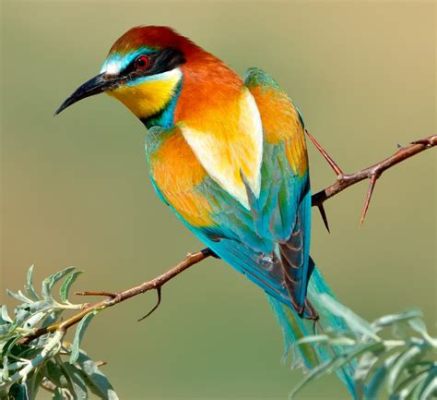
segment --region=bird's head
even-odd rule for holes
[[[64,101],[55,114],[58,114],[66,108],[84,98],[104,92],[118,99],[124,104],[140,119],[146,119],[158,113],[177,95],[183,77],[182,66],[202,50],[188,39],[178,34],[172,28],[155,26],[142,26],[132,28],[117,40],[111,48],[99,74],[83,84],[69,97]]]

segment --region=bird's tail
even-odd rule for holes
[[[285,342],[286,355],[291,354],[292,362],[293,366],[301,366],[305,369],[312,369],[331,360],[336,352],[341,351],[338,348],[328,347],[310,342],[297,344],[298,341],[310,335],[321,334],[325,331],[330,330],[343,331],[346,327],[344,321],[339,317],[335,315],[325,307],[320,298],[320,294],[326,294],[335,297],[320,273],[315,267],[308,286],[307,298],[311,303],[319,315],[319,319],[315,321],[302,318],[296,311],[271,296],[267,296],[282,328]],[[348,365],[337,371],[337,375],[343,382],[351,394],[355,399],[355,387],[353,378],[354,370],[354,365]]]

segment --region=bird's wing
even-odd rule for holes
[[[298,113],[287,96],[268,75],[259,70],[251,69],[245,82],[254,99],[262,122],[263,142],[258,193],[254,193],[254,186],[235,162],[228,168],[233,169],[235,182],[241,179],[248,201],[242,201],[241,192],[229,190],[208,168],[215,160],[210,156],[206,164],[181,127],[166,131],[154,127],[146,137],[146,151],[149,161],[152,182],[159,195],[176,213],[183,222],[209,247],[219,256],[235,268],[246,275],[268,293],[284,303],[292,306],[302,314],[305,310],[306,289],[311,271],[309,260],[310,196],[306,151],[303,127]]]
[[[254,97],[261,116],[266,146],[270,146],[278,150],[281,175],[280,179],[282,187],[286,188],[278,198],[277,206],[281,214],[282,232],[277,236],[279,251],[278,267],[284,271],[284,281],[289,291],[294,307],[300,312],[306,311],[312,314],[310,307],[306,310],[305,303],[308,282],[314,266],[309,257],[311,218],[311,197],[308,167],[308,162],[303,120],[297,109],[287,95],[273,79],[270,75],[257,68],[252,68],[247,71],[245,83]],[[270,159],[265,159],[263,168],[275,170],[275,166]]]

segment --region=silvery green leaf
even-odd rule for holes
[[[344,319],[344,320],[351,329],[353,331],[359,334],[366,336],[375,340],[376,341],[382,340],[377,336],[372,327],[369,323],[346,307],[342,304],[337,301],[331,296],[325,293],[320,294],[321,300],[324,306],[330,311],[334,314]]]
[[[83,272],[74,270],[69,272],[61,286],[59,292],[61,301],[65,303],[68,302],[69,291],[72,285],[80,274]]]
[[[306,377],[296,386],[290,394],[288,399],[293,399],[296,394],[305,386],[310,382],[327,372],[335,361],[336,359],[334,358],[324,363],[323,363],[312,369],[310,371]]]
[[[40,385],[44,377],[42,369],[38,369],[27,378],[25,382],[28,390],[29,398],[32,399],[36,399],[36,397],[40,387]]]
[[[51,275],[42,281],[42,288],[41,292],[43,297],[46,299],[52,299],[51,291],[54,285],[65,276],[72,271],[75,270],[75,267],[68,267],[61,271],[59,271]]]
[[[375,372],[373,374],[371,378],[366,384],[366,397],[370,399],[378,399],[379,397],[379,393],[381,389],[386,376],[387,376],[388,369],[384,366],[380,366],[382,367],[377,368]]]
[[[437,338],[435,338],[431,337],[427,331],[426,326],[423,320],[418,318],[416,319],[412,319],[408,321],[409,326],[415,331],[419,333],[426,342],[434,348],[437,348]]]
[[[18,336],[14,336],[7,338],[7,339],[5,343],[4,343],[2,347],[2,351],[1,356],[2,358],[8,356],[11,351],[20,337]]]
[[[331,369],[336,370],[343,367],[348,363],[355,359],[357,359],[361,356],[366,353],[371,353],[376,356],[382,352],[385,348],[384,344],[379,342],[374,343],[367,343],[363,345],[358,345],[354,350],[350,350],[339,356],[337,361],[333,365]]]
[[[79,370],[75,366],[67,362],[63,364],[63,368],[68,377],[69,382],[73,391],[74,399],[88,399],[88,393],[87,386]]]
[[[58,360],[56,358],[54,359],[49,359],[45,364],[45,376],[49,381],[53,382],[56,386],[61,387],[66,387],[68,383],[68,382],[61,366],[54,360]]]
[[[52,400],[65,400],[65,398],[63,394],[63,392],[61,388],[56,388],[56,389],[52,397]]]
[[[426,400],[431,398],[432,397],[437,397],[437,366],[430,369],[427,376],[425,381],[424,381],[423,385],[420,389],[419,398],[419,400]]]
[[[381,358],[371,367],[367,375],[366,380],[366,391],[366,398],[373,399],[378,399],[380,398],[379,394],[388,375],[390,371],[392,366],[399,356],[398,351],[395,355],[389,352],[379,357],[386,357],[386,359],[381,363]],[[387,354],[392,354],[390,355],[387,357]]]
[[[362,356],[358,362],[354,375],[354,379],[356,383],[357,396],[359,399],[363,398],[364,392],[364,382],[368,376],[369,372],[372,368],[377,363],[378,359],[373,353],[367,352]]]
[[[384,316],[372,322],[371,326],[375,328],[381,329],[388,326],[398,322],[411,320],[412,319],[416,319],[423,316],[420,310],[410,310],[397,314],[393,314]]]
[[[423,370],[419,372],[411,375],[398,384],[394,391],[390,396],[390,400],[405,400],[417,389],[418,385],[426,379],[428,372],[427,370],[423,371]]]
[[[10,325],[4,324],[2,325],[0,325],[0,337],[8,335],[8,334],[11,330],[11,329]],[[2,344],[0,341],[0,349],[2,348]]]
[[[71,347],[71,351],[69,363],[73,364],[76,362],[79,356],[80,344],[86,329],[94,316],[98,311],[92,311],[83,318],[79,323],[77,327]]]
[[[29,329],[34,327],[45,317],[46,313],[44,312],[40,312],[33,314],[31,317],[27,318],[26,323],[25,321],[24,327]]]
[[[109,381],[105,375],[101,371],[97,366],[97,364],[92,360],[88,356],[84,351],[80,351],[77,363],[79,364],[84,377],[90,390],[97,396],[102,399],[118,400],[118,397]]]
[[[17,384],[17,383],[12,386],[10,390],[10,394],[14,400],[31,400],[28,394],[27,386],[24,384]]]
[[[418,357],[423,351],[426,351],[425,346],[418,346],[414,346],[409,348],[401,353],[396,359],[391,366],[387,384],[389,393],[393,392],[397,381],[407,364],[411,362],[414,358]]]
[[[6,289],[7,294],[12,297],[21,302],[26,303],[32,303],[32,300],[26,297],[20,290],[16,292],[14,292],[8,289]]]
[[[26,303],[18,305],[16,309],[19,309],[24,311],[30,314],[41,311],[44,311],[49,309],[53,306],[52,302],[45,300],[40,300],[38,301],[33,302],[29,303]]]
[[[13,322],[11,318],[10,318],[8,314],[6,305],[2,305],[1,308],[1,312],[0,325],[6,324],[10,324]]]
[[[53,324],[57,321],[59,320],[59,318],[63,312],[63,310],[55,310],[57,311],[50,312],[41,323],[41,327],[47,327]]]
[[[330,340],[331,339],[329,336],[325,335],[314,335],[310,336],[304,337],[300,339],[296,342],[297,346],[298,344],[307,343],[322,342],[326,342]]]
[[[31,265],[28,270],[27,275],[25,287],[25,291],[28,297],[31,299],[35,301],[39,300],[39,297],[36,292],[33,285],[33,275],[34,265]]]

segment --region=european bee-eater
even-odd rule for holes
[[[329,292],[328,288],[310,256],[311,196],[303,119],[288,96],[268,74],[257,68],[248,69],[244,81],[219,59],[168,27],[146,26],[132,28],[114,43],[98,75],[79,87],[60,107],[56,113],[84,98],[104,92],[118,99],[134,113],[148,129],[145,149],[152,183],[159,197],[199,239],[219,257],[254,282],[265,291],[281,324],[288,346],[306,335],[313,333],[314,323],[322,329],[341,326],[341,320],[325,309],[317,294]],[[307,344],[296,347],[295,356],[304,366],[312,367],[329,358],[327,350]],[[344,369],[340,375],[353,392],[352,374]]]

